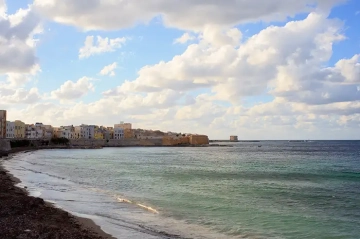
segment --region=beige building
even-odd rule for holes
[[[6,130],[7,114],[6,110],[0,110],[0,138],[6,138]]]
[[[238,136],[232,136],[234,135],[230,136],[230,141],[238,141]]]
[[[131,131],[132,127],[132,125],[133,124],[129,123],[120,122],[120,124],[116,124],[115,123],[114,128],[120,128],[125,130],[126,129],[130,129]]]
[[[54,138],[61,138],[62,136],[62,132],[60,127],[53,127],[53,134],[52,134]]]
[[[15,123],[15,138],[25,138],[25,123],[19,120],[16,120]]]
[[[81,126],[75,126],[74,129],[74,139],[80,139],[81,137]]]

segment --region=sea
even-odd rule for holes
[[[20,187],[26,186],[31,195],[40,197],[78,216],[90,218],[106,232],[117,238],[180,238],[294,238],[360,239],[360,141],[317,141],[299,142],[277,141],[263,141],[261,142],[249,142],[229,143],[229,147],[132,147],[93,149],[53,150],[42,150],[14,155],[12,159],[4,162],[4,166],[16,177],[22,181]]]

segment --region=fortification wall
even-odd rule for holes
[[[205,145],[209,144],[209,140],[208,136],[204,135],[191,135],[190,138],[190,144],[193,145]]]
[[[190,144],[190,140],[188,136],[182,137],[165,136],[162,139],[162,144],[165,146],[183,145],[187,145]]]

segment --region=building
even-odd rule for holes
[[[81,137],[81,126],[75,126],[74,129],[74,139],[80,139]]]
[[[96,126],[94,125],[86,125],[82,124],[81,126],[80,124],[80,138],[85,139],[94,139],[95,137],[95,130]]]
[[[129,123],[120,122],[120,124],[116,124],[115,123],[114,128],[121,128],[125,130],[126,129],[132,130],[130,129],[132,129],[132,125],[133,124]]]
[[[19,120],[15,120],[15,138],[25,138],[25,123]]]
[[[128,139],[133,138],[134,138],[134,134],[132,129],[124,129],[124,138]]]
[[[44,131],[44,138],[49,139],[53,138],[53,127],[50,125],[43,125],[42,127]]]
[[[104,139],[104,131],[106,131],[102,128],[96,127],[94,137],[96,139]]]
[[[114,128],[112,127],[105,127],[104,132],[104,139],[108,140],[113,139],[114,139]]]
[[[13,122],[7,121],[6,124],[6,138],[15,138],[15,122]]]
[[[50,129],[45,129],[44,136],[44,138],[49,139],[53,138],[53,129],[52,128]]]
[[[33,124],[25,125],[25,138],[32,139],[40,139],[45,138],[45,129],[43,125],[38,123],[34,125]]]
[[[238,141],[238,136],[230,136],[230,141]]]
[[[124,137],[124,129],[122,128],[114,128],[114,139],[123,139]]]
[[[36,139],[36,129],[34,125],[26,125],[25,128],[25,138],[30,139]]]
[[[39,122],[35,123],[35,127],[40,128],[44,127],[45,126],[41,123],[37,123]]]
[[[0,138],[6,138],[6,131],[7,115],[7,111],[5,110],[0,110]]]
[[[62,138],[70,139],[74,138],[75,134],[75,130],[73,126],[61,126],[59,130],[60,132],[59,134],[61,139]]]

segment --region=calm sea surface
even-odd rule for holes
[[[106,231],[120,238],[338,238],[360,238],[360,141],[319,141],[302,143],[279,141],[268,141],[259,143],[237,143],[230,147],[190,148],[109,148],[98,150],[46,150],[16,155],[15,159],[5,162],[5,167],[22,180],[22,184],[28,186],[33,195],[42,197],[77,215],[90,217]]]

